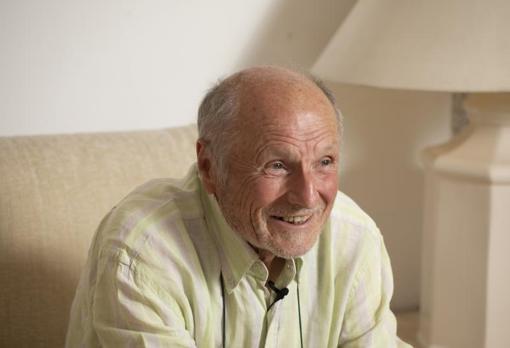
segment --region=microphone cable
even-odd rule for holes
[[[269,311],[274,304],[280,300],[282,300],[289,292],[288,288],[287,287],[280,289],[278,289],[275,285],[273,281],[269,280],[267,283],[268,287],[274,292],[276,293],[276,295],[275,299],[272,304],[268,307],[267,311]]]
[[[220,273],[220,277],[222,300],[222,347],[225,348],[226,346],[226,312],[225,289],[224,282],[222,273]],[[287,287],[280,289],[277,288],[272,281],[268,281],[267,283],[270,289],[276,293],[276,297],[272,304],[268,307],[267,311],[278,301],[282,299],[289,293],[289,289]],[[299,324],[300,342],[300,347],[303,348],[304,347],[303,342],[302,325],[300,300],[299,281],[296,284],[297,291],[298,313]]]

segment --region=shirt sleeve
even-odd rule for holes
[[[151,276],[146,274],[137,274],[136,263],[122,250],[104,252],[100,260],[93,302],[93,324],[98,340],[102,347],[197,347],[190,334],[186,329],[185,321],[179,309],[179,304],[172,298],[151,286]]]
[[[396,332],[396,319],[390,308],[390,302],[393,291],[393,280],[390,261],[381,236],[378,230],[375,238],[370,238],[369,247],[365,249],[362,262],[348,299],[344,322],[339,341],[339,347],[346,348],[378,348],[382,347],[389,348],[395,347],[400,348],[413,348],[398,338]]]

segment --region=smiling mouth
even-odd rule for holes
[[[294,225],[302,225],[306,223],[310,220],[312,215],[307,215],[305,216],[272,216],[272,218],[288,223]]]

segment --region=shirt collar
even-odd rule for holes
[[[221,270],[227,292],[232,292],[246,274],[250,274],[265,284],[268,278],[268,272],[267,268],[259,258],[257,253],[253,249],[241,236],[232,229],[225,219],[223,214],[214,195],[207,193],[199,179],[201,188],[201,199],[204,207],[206,220],[217,244],[217,248],[219,252],[221,265]],[[293,259],[288,259],[275,285],[281,287],[285,287],[299,274],[302,267],[303,261],[303,257],[297,257]]]
[[[205,215],[207,223],[217,243],[217,247],[220,257],[222,275],[227,291],[230,292],[237,286],[242,278],[252,267],[259,259],[255,251],[249,246],[247,242],[231,229],[224,217],[214,195],[207,193],[201,184],[201,196],[205,211]]]

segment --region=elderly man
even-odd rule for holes
[[[235,74],[220,83],[207,94],[200,107],[198,121],[197,163],[183,180],[166,179],[152,181],[137,189],[112,210],[102,222],[94,239],[73,306],[67,340],[67,347],[387,347],[408,346],[397,338],[395,318],[389,307],[393,287],[390,264],[380,233],[371,219],[349,198],[338,191],[339,140],[342,127],[332,97],[321,85],[298,73],[275,67],[256,67]]]

